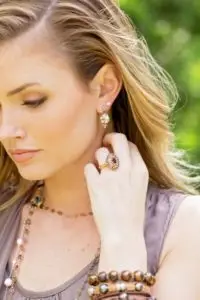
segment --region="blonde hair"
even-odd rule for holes
[[[116,0],[61,0],[57,1],[43,0],[21,0],[19,6],[19,1],[0,1],[0,39],[1,43],[9,41],[42,24],[48,33],[50,42],[60,51],[61,55],[70,55],[78,73],[86,83],[92,79],[101,67],[107,63],[113,64],[122,80],[123,86],[112,108],[112,113],[114,128],[117,132],[124,133],[130,141],[136,144],[149,170],[150,181],[163,188],[174,188],[188,193],[197,194],[196,188],[200,178],[194,175],[198,168],[191,165],[184,156],[184,152],[176,149],[174,136],[170,119],[171,114],[178,99],[178,95],[175,85],[170,77],[157,63],[151,55],[143,37],[138,35],[134,26],[126,15],[120,8]],[[22,196],[30,187],[33,183],[21,178],[15,166],[1,145],[0,150],[0,186],[5,186],[14,177],[16,189],[16,194],[0,207],[1,210],[9,206]]]

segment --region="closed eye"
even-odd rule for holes
[[[27,100],[22,103],[23,106],[28,106],[34,108],[38,107],[39,106],[44,103],[47,99],[47,97],[45,96],[41,98],[36,100]]]

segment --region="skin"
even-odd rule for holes
[[[93,211],[94,216],[69,220],[43,211],[36,212],[32,225],[31,237],[26,250],[25,258],[20,268],[19,281],[25,288],[37,291],[47,290],[59,285],[79,272],[93,258],[101,238],[101,248],[99,270],[115,269],[119,271],[126,269],[132,270],[141,269],[145,271],[147,267],[147,259],[143,231],[146,195],[149,177],[147,168],[136,146],[128,141],[124,135],[113,133],[106,134],[99,121],[99,114],[104,104],[114,102],[120,89],[121,84],[112,67],[107,65],[101,69],[86,89],[82,82],[78,79],[67,61],[63,62],[46,49],[44,43],[32,43],[26,38],[0,47],[0,71],[1,75],[0,92],[1,113],[0,140],[7,152],[11,148],[33,148],[42,150],[33,160],[24,164],[15,163],[21,175],[28,180],[45,180],[45,196],[47,205],[72,215],[75,213]],[[172,224],[164,246],[160,261],[160,268],[157,276],[158,280],[153,292],[160,300],[177,299],[175,300],[199,299],[198,272],[200,241],[198,229],[200,225],[200,196],[188,196],[182,204]],[[97,165],[105,162],[110,146],[120,160],[120,168],[114,172],[108,169],[98,172]],[[11,97],[6,96],[8,92],[28,82],[39,82],[41,86],[35,86]],[[42,95],[48,96],[47,101],[39,107],[33,108],[22,105],[25,100],[32,100]],[[22,223],[27,214],[27,207],[25,206],[22,213]]]

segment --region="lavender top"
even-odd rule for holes
[[[173,218],[180,204],[187,195],[174,189],[161,189],[152,184],[149,184],[146,201],[146,210],[144,232],[148,258],[148,270],[154,274],[157,274],[159,259],[163,246],[164,241]],[[5,292],[5,288],[3,283],[9,272],[8,262],[17,237],[19,227],[22,208],[24,203],[30,199],[31,193],[29,193],[21,200],[6,210],[0,213],[0,300],[8,300]],[[78,291],[85,280],[89,269],[93,261],[92,261],[81,270],[74,277],[57,287],[44,292],[39,292],[29,291],[25,289],[17,282],[15,294],[13,296],[12,300],[44,300],[75,300]],[[1,193],[0,204],[7,200],[11,192],[9,189],[6,191]],[[88,300],[87,291],[87,284],[79,300]],[[97,264],[94,270],[97,270],[98,266]]]

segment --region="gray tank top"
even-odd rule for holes
[[[155,186],[156,185],[149,184],[146,201],[146,213],[144,231],[144,235],[147,249],[148,259],[148,270],[154,274],[158,271],[159,259],[163,246],[164,241],[171,222],[180,204],[187,195],[174,189],[162,189]],[[31,193],[28,193],[24,198],[5,211],[0,213],[0,300],[8,300],[3,282],[8,277],[9,271],[8,262],[17,237],[20,221],[20,212],[21,214],[23,204],[30,199]],[[50,290],[43,292],[39,292],[29,291],[25,289],[17,282],[15,294],[12,298],[14,300],[42,300],[75,300],[78,292],[80,288],[86,279],[89,270],[93,261],[92,261],[71,279],[59,286]],[[5,201],[13,191],[11,190],[1,193],[0,203]],[[87,283],[79,300],[88,300],[87,289]],[[97,271],[99,265],[95,265],[94,271]]]

